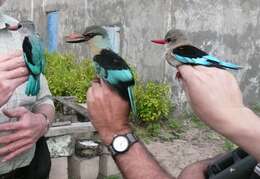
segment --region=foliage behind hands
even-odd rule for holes
[[[138,119],[140,119],[145,122],[154,122],[166,117],[168,117],[169,114],[172,106],[171,104],[170,93],[170,86],[165,84],[152,82],[144,83],[140,83],[138,82],[135,88],[135,94],[136,98],[137,110]]]
[[[84,60],[78,64],[74,56],[70,55],[64,55],[56,53],[51,54],[47,53],[46,56],[47,66],[45,74],[48,81],[49,85],[51,91],[54,96],[76,96],[77,101],[81,103],[85,101],[86,97],[86,90],[90,87],[92,79],[94,78],[95,72],[92,64],[90,60]],[[163,118],[168,117],[172,106],[170,96],[170,87],[166,84],[151,82],[144,83],[137,80],[135,88],[135,93],[137,109],[137,113],[138,119],[144,122],[155,122]],[[137,78],[136,72],[134,72],[136,77]]]
[[[86,90],[91,86],[91,81],[95,75],[94,69],[91,64],[91,60],[85,60],[79,63],[77,63],[74,56],[70,55],[64,55],[56,53],[51,54],[47,53],[46,55],[47,67],[45,72],[49,85],[51,91],[54,96],[76,96],[77,101],[81,103],[85,101],[86,97]]]

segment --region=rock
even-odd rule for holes
[[[111,156],[109,151],[108,151],[106,146],[102,146],[102,155],[100,157],[99,168],[101,169],[99,170],[100,176],[98,177],[106,177],[116,175],[120,175],[120,172],[115,162]]]
[[[97,179],[99,171],[99,157],[97,156],[90,159],[82,158],[75,155],[72,155],[74,156],[69,157],[69,175],[71,179]]]
[[[80,140],[76,142],[76,146],[75,150],[77,155],[81,157],[90,158],[98,156],[100,152],[100,148],[98,143],[90,140]]]
[[[47,142],[51,155],[51,157],[62,157],[71,156],[74,152],[74,144],[73,139],[71,135],[66,135],[62,136],[54,137],[48,139]]]

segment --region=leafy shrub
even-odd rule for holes
[[[76,96],[78,102],[84,102],[86,98],[85,94],[87,90],[91,83],[91,81],[94,77],[95,73],[94,74],[94,69],[91,64],[90,60],[85,60],[77,64],[75,57],[71,55],[63,55],[56,53],[51,54],[47,53],[46,58],[47,65],[45,73],[48,81],[49,87],[51,91],[54,96]]]
[[[137,115],[140,120],[148,122],[151,121],[157,121],[169,115],[171,109],[170,88],[169,86],[165,84],[152,82],[149,82],[145,84],[143,83],[137,83],[136,87],[135,88],[135,93],[137,109]]]
[[[83,60],[82,62],[78,63],[74,56],[70,55],[64,55],[56,53],[48,54],[47,52],[46,57],[47,65],[45,74],[48,81],[49,85],[51,91],[54,96],[76,96],[78,102],[84,102],[86,98],[85,94],[91,83],[91,81],[94,77],[95,73],[94,69],[90,60]],[[170,91],[170,87],[165,84],[152,82],[144,83],[138,81],[135,87],[135,91],[137,110],[137,114],[138,118],[142,121],[146,121],[151,122],[157,121],[164,117],[168,116],[171,108]],[[138,79],[136,71],[134,70],[135,77]]]
[[[258,102],[252,106],[252,110],[256,112],[257,113],[259,113],[260,111],[260,102]]]

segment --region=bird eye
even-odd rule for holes
[[[177,41],[177,38],[173,38],[172,37],[171,42],[173,42],[173,43]]]
[[[84,35],[85,37],[90,39],[91,38],[92,38],[97,34],[93,33],[89,33]]]
[[[169,42],[167,43],[171,42],[171,38],[169,38],[165,40],[167,41],[165,42]]]

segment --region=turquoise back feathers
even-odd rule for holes
[[[23,52],[24,59],[29,71],[30,72],[29,77],[27,84],[25,93],[29,96],[35,96],[39,93],[40,87],[40,74],[44,72],[45,62],[44,50],[42,42],[39,36],[35,34],[31,35],[24,38],[23,45]]]
[[[97,75],[101,78],[107,83],[117,90],[121,97],[122,96],[125,100],[129,101],[133,114],[136,115],[136,108],[134,96],[133,91],[133,87],[135,84],[134,76],[130,68],[124,60],[118,55],[112,51],[110,50],[105,49],[101,50],[100,54],[94,56],[94,63]]]

